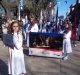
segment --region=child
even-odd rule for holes
[[[63,36],[63,49],[62,50],[63,54],[66,53],[66,54],[67,55],[62,58],[63,60],[67,60],[69,55],[69,53],[71,53],[72,52],[71,41],[70,42],[71,36],[71,26],[67,23],[65,26],[65,30]]]
[[[22,73],[26,73],[24,60],[24,56],[23,52],[22,43],[23,41],[22,36],[19,31],[20,31],[20,26],[18,22],[16,21],[15,21],[11,23],[10,29],[10,33],[13,34],[13,39],[14,49],[11,49],[10,47],[10,50],[11,54],[10,52],[11,60],[8,61],[8,69],[10,75],[12,72],[12,75],[20,75]],[[11,66],[10,67],[10,65],[11,65]]]

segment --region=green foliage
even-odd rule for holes
[[[24,8],[27,9],[25,8],[32,9],[32,1],[30,0],[25,0],[24,3],[25,3]]]
[[[40,13],[41,9],[44,10],[46,10],[48,5],[48,2],[52,2],[52,7],[50,9],[54,8],[55,4],[56,4],[56,0],[24,0],[24,9],[29,9],[31,13],[32,11],[35,15],[40,16]],[[7,9],[14,12],[15,14],[18,10],[18,8],[19,0],[15,0],[14,2],[11,2],[11,0],[1,0],[5,2],[4,3],[7,5],[5,6],[6,8]],[[1,5],[0,7],[1,9]]]
[[[31,11],[29,12],[33,12],[36,16],[38,16],[39,18],[41,9],[44,10],[48,9],[48,6],[48,2],[52,2],[52,7],[50,8],[49,9],[53,9],[56,4],[56,0],[24,0],[25,6],[24,4],[25,10],[27,8]]]

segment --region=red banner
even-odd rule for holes
[[[72,41],[76,41],[76,15],[74,14],[73,22],[72,27]]]

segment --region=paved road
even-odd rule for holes
[[[69,59],[65,61],[60,59],[53,58],[39,57],[28,56],[28,50],[24,49],[25,60],[26,66],[26,71],[27,71],[26,75],[80,75],[80,42],[77,42],[77,46],[75,47],[72,46],[73,50],[73,52],[74,53],[70,54]],[[2,42],[0,40],[0,75],[8,75],[8,69],[7,65],[8,57],[8,48],[3,46]]]

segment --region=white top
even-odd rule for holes
[[[38,32],[39,28],[38,30],[38,24],[36,23],[35,22],[34,26],[31,27],[31,32]]]
[[[15,47],[13,48],[18,50],[22,48],[22,36],[20,34],[14,33],[13,40],[14,45]]]
[[[30,31],[33,32],[38,32],[39,31],[38,26],[37,22],[36,24],[35,22],[34,26],[30,27],[30,24],[29,27],[30,29],[31,27]],[[27,47],[29,47],[29,34],[27,34]]]
[[[71,31],[70,31],[66,34],[64,34],[63,38],[68,39],[72,38],[71,37]]]
[[[7,34],[7,27],[9,27],[5,24],[2,24],[2,32],[5,34]]]
[[[46,29],[43,29],[42,32],[43,33],[51,33],[49,28],[47,31]]]

